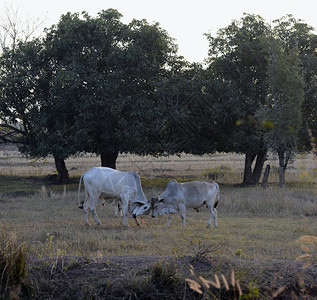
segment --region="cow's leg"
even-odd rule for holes
[[[84,214],[84,222],[85,226],[89,227],[90,226],[88,222],[88,211],[89,207],[88,205],[90,198],[88,193],[86,189],[85,190],[85,200],[81,202]]]
[[[214,207],[210,207],[210,214],[211,212],[210,218],[207,225],[207,228],[210,228],[213,218],[214,220],[214,228],[217,228],[217,211]]]
[[[92,214],[95,220],[97,225],[100,226],[101,226],[101,223],[97,215],[96,210],[96,206],[91,210],[92,212]]]
[[[115,215],[117,218],[118,214],[118,200],[114,200],[114,203],[113,201],[115,208]]]
[[[179,205],[180,216],[181,216],[182,222],[182,226],[184,229],[185,225],[185,220],[186,210],[186,206],[184,205]]]
[[[90,226],[88,222],[88,206],[86,205],[85,204],[83,208],[84,216],[84,222],[85,226],[89,227]]]
[[[97,224],[97,225],[101,225],[101,224],[96,212],[96,206],[97,206],[100,195],[101,194],[93,193],[92,191],[88,191],[89,197],[89,201],[87,201],[87,205],[85,202],[84,211],[86,206],[90,209],[95,220]]]
[[[217,228],[218,224],[217,226],[217,212],[216,208],[214,208],[212,209],[213,213],[212,211],[214,218],[214,228]]]
[[[125,227],[129,227],[127,220],[128,212],[128,202],[122,199],[122,203],[123,205],[122,209],[124,218],[124,225]]]
[[[171,221],[172,215],[173,214],[168,214],[168,220],[165,226],[167,229],[169,226]]]

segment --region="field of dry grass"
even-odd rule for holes
[[[200,212],[188,209],[185,228],[181,228],[181,218],[177,215],[173,216],[170,229],[164,228],[167,215],[153,219],[150,215],[144,216],[145,225],[139,227],[129,218],[130,229],[123,228],[123,217],[114,217],[114,206],[110,202],[103,206],[99,205],[97,211],[103,225],[102,229],[96,226],[90,214],[91,228],[85,228],[83,221],[83,212],[77,206],[77,192],[62,189],[49,190],[46,198],[41,192],[27,196],[0,197],[2,231],[12,232],[25,241],[31,261],[28,267],[29,280],[38,282],[35,287],[38,299],[50,297],[64,299],[70,296],[70,289],[80,298],[87,299],[77,295],[88,289],[88,298],[103,299],[97,297],[99,289],[109,285],[116,289],[129,287],[129,298],[135,299],[136,287],[140,285],[135,278],[142,278],[142,286],[147,282],[142,293],[149,293],[147,289],[155,263],[166,260],[173,263],[161,266],[160,276],[171,276],[163,273],[169,271],[178,275],[183,281],[192,264],[196,273],[210,280],[216,274],[228,276],[233,268],[246,294],[250,292],[249,285],[256,286],[263,298],[268,300],[279,287],[286,286],[285,299],[289,299],[293,289],[299,294],[295,287],[302,281],[306,281],[302,289],[317,291],[316,281],[317,271],[317,243],[308,245],[309,255],[302,264],[295,261],[299,256],[306,253],[297,241],[301,236],[315,236],[317,231],[317,211],[316,194],[313,189],[293,187],[283,190],[274,186],[264,190],[258,187],[245,189],[222,186],[221,191],[221,200],[218,210],[218,229],[207,229],[206,226],[209,215],[204,207]],[[172,294],[172,299],[202,299],[183,290],[181,298]],[[162,188],[148,188],[144,190],[147,197],[160,192]],[[110,299],[118,299],[107,290],[104,295]],[[223,291],[216,299],[228,299]],[[314,264],[307,269],[304,268],[306,261]],[[163,286],[164,290],[174,290],[169,287]],[[156,293],[153,299],[161,298]],[[123,278],[128,282],[122,283]],[[120,282],[119,286],[113,282]],[[184,297],[184,292],[189,298]]]
[[[117,161],[117,169],[124,171],[134,170],[144,177],[194,177],[200,179],[205,179],[205,175],[208,171],[216,169],[225,168],[225,171],[220,173],[217,179],[219,183],[228,184],[234,184],[242,182],[244,165],[244,155],[225,153],[215,153],[217,154],[199,156],[184,154],[180,156],[175,155],[167,157],[138,156],[129,154],[120,154]],[[15,147],[11,147],[0,145],[0,175],[23,176],[43,176],[56,173],[53,158],[48,158],[44,160],[38,160],[26,159],[19,154]],[[317,173],[317,159],[311,154],[297,156],[289,165],[286,174],[286,182],[293,182],[316,183]],[[87,155],[66,159],[66,165],[71,177],[78,177],[92,167],[100,165],[100,158],[93,155]],[[269,182],[278,182],[278,160],[274,155],[270,155],[266,164],[271,164],[271,170]]]
[[[207,278],[212,278],[214,271],[230,275],[230,268],[234,268],[237,277],[249,290],[248,283],[256,284],[263,294],[271,296],[278,286],[286,285],[289,297],[292,292],[299,296],[300,290],[293,291],[293,286],[302,284],[306,289],[310,288],[317,291],[317,284],[305,277],[298,277],[305,263],[297,265],[296,258],[303,254],[310,254],[305,258],[315,266],[310,271],[317,275],[317,244],[310,244],[303,247],[296,241],[302,236],[317,236],[317,217],[316,160],[310,155],[297,157],[288,170],[288,179],[291,183],[286,189],[280,189],[272,182],[277,182],[273,169],[269,187],[264,190],[259,187],[239,188],[233,186],[242,180],[243,156],[229,154],[218,154],[200,157],[188,155],[177,157],[155,158],[126,155],[120,156],[117,167],[123,170],[135,170],[140,173],[147,198],[162,192],[165,188],[166,178],[192,177],[203,179],[203,172],[222,165],[227,167],[227,172],[220,174],[217,180],[220,184],[221,198],[218,208],[218,229],[207,229],[208,211],[203,207],[200,212],[187,210],[186,227],[182,229],[179,214],[172,217],[171,228],[165,229],[166,215],[154,219],[149,215],[144,217],[145,225],[137,228],[132,219],[129,219],[130,229],[123,228],[123,217],[114,217],[114,206],[110,202],[104,206],[98,205],[97,212],[103,225],[102,229],[93,225],[94,219],[89,215],[90,222],[93,226],[86,228],[83,223],[83,211],[77,208],[77,185],[61,186],[46,186],[47,196],[42,191],[43,179],[48,174],[54,173],[53,161],[49,159],[45,161],[35,162],[25,160],[16,151],[0,151],[0,176],[1,180],[0,203],[1,207],[0,214],[1,231],[13,232],[26,242],[30,256],[38,263],[33,263],[30,273],[37,280],[47,277],[36,290],[38,299],[58,295],[62,299],[66,294],[57,293],[53,286],[62,285],[70,284],[66,279],[72,277],[66,270],[79,272],[79,264],[84,275],[87,262],[101,262],[96,268],[111,269],[113,278],[120,279],[124,270],[134,278],[140,276],[130,272],[129,267],[137,260],[147,260],[146,266],[138,272],[147,277],[155,260],[163,257],[179,261],[185,258],[197,261],[208,260],[208,269],[195,269]],[[80,175],[92,166],[99,165],[98,158],[91,156],[68,159],[67,164],[71,176],[77,180]],[[94,286],[89,286],[88,298],[99,299]],[[279,274],[281,282],[274,287],[273,279]],[[135,288],[127,298],[137,299]],[[121,257],[125,258],[118,263],[118,270],[112,263]],[[269,162],[272,166],[277,165],[277,161],[272,157]],[[98,288],[110,284],[98,282]],[[292,271],[288,270],[291,265],[297,267]],[[48,292],[41,294],[44,285]],[[265,279],[270,268],[270,279]],[[280,273],[279,268],[285,269],[285,274]],[[187,293],[189,299],[193,299],[193,294]],[[187,298],[182,294],[179,299]],[[59,273],[56,268],[59,263]],[[83,264],[78,260],[85,260]],[[129,276],[130,284],[133,280]],[[14,190],[20,192],[10,193]],[[267,292],[268,285],[271,290]]]
[[[207,208],[203,208],[198,212],[188,209],[185,229],[181,229],[181,220],[178,214],[172,217],[171,228],[167,229],[163,228],[167,219],[166,215],[153,219],[150,215],[144,216],[145,225],[140,228],[135,225],[133,219],[129,219],[130,229],[123,228],[123,217],[114,217],[114,207],[110,202],[103,206],[98,206],[97,211],[104,228],[95,227],[94,221],[90,215],[91,228],[85,228],[83,224],[83,211],[77,208],[77,192],[55,192],[45,199],[40,193],[30,196],[11,197],[1,198],[0,222],[5,225],[8,230],[17,232],[30,242],[34,253],[40,254],[48,249],[55,253],[92,257],[101,254],[106,256],[111,255],[175,255],[185,256],[191,254],[190,246],[192,241],[203,241],[217,248],[215,255],[235,256],[236,251],[241,249],[244,257],[263,259],[269,258],[280,259],[295,259],[300,253],[300,249],[295,241],[303,235],[314,235],[317,231],[317,204],[314,192],[304,189],[281,190],[275,187],[264,190],[254,188],[247,191],[243,189],[223,188],[221,192],[221,200],[218,211],[219,229],[207,229],[208,213]],[[145,189],[148,198],[154,193],[158,193],[161,189]]]

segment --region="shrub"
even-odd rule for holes
[[[154,264],[151,270],[151,280],[157,287],[162,288],[162,287],[167,288],[175,288],[180,282],[180,278],[178,269],[175,264],[171,263],[163,263],[159,261]]]
[[[221,165],[214,168],[207,169],[201,173],[203,174],[202,175],[208,179],[216,180],[224,178],[225,174],[226,175],[233,171],[232,170],[231,168],[224,165]]]
[[[189,249],[192,253],[192,261],[199,260],[204,258],[212,254],[216,254],[221,248],[222,245],[220,243],[212,245],[212,241],[210,240],[206,240],[195,235],[192,239],[189,240],[189,244],[188,247]]]
[[[0,227],[0,270],[1,274],[0,281],[0,288],[2,293],[6,293],[10,290],[15,293],[18,293],[27,274],[26,269],[27,250],[24,242],[18,239],[15,233],[7,231]]]

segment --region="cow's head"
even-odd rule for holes
[[[134,218],[141,215],[145,215],[150,213],[151,207],[151,203],[149,202],[145,202],[147,203],[140,202],[138,206],[134,209],[132,215]]]
[[[164,206],[163,201],[164,203],[164,199],[160,199],[157,197],[152,197],[151,200],[152,216],[153,217],[155,218],[159,213],[161,209]]]
[[[154,218],[158,215],[168,214],[172,214],[177,212],[177,208],[174,207],[172,202],[171,204],[167,199],[162,198],[158,197],[154,198],[151,199],[152,215]]]

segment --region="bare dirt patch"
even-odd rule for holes
[[[222,281],[220,290],[212,287],[208,290],[202,288],[203,296],[191,290],[185,282],[185,278],[191,278],[199,282],[199,275],[209,280],[214,280],[214,274],[224,274],[230,285],[230,278],[231,270],[234,270],[237,278],[245,295],[253,293],[252,299],[317,299],[317,264],[305,268],[303,263],[294,261],[272,260],[265,261],[245,260],[239,258],[233,259],[205,257],[196,260],[191,257],[176,258],[172,257],[146,256],[119,256],[99,257],[91,259],[80,257],[58,257],[42,258],[29,257],[29,263],[30,267],[28,276],[20,295],[22,299],[149,299],[201,299],[208,294],[212,294],[218,299],[233,299],[232,287],[227,291]],[[192,265],[195,275],[190,273],[190,266]]]

